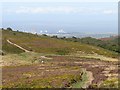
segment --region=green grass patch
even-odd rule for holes
[[[110,78],[112,79],[108,79],[102,82],[100,86],[100,88],[118,88],[118,83],[119,85],[118,81],[119,83],[118,78]]]
[[[69,74],[62,74],[64,75],[59,75],[51,77],[46,78],[34,79],[31,81],[32,80],[28,81],[24,79],[26,78],[22,78],[18,81],[20,82],[15,82],[8,84],[5,86],[2,87],[7,88],[61,88],[69,86],[69,84],[71,84],[75,82],[80,78],[82,77],[78,75],[77,77],[77,75]]]
[[[73,88],[82,88],[82,87],[85,83],[87,80],[88,79],[87,74],[86,72],[83,72],[83,76],[82,74],[81,79],[77,79],[77,82],[72,84],[71,88],[72,87]]]

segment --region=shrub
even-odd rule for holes
[[[76,39],[78,39],[74,36],[71,38]]]
[[[50,38],[59,38],[57,36],[53,36]]]
[[[12,28],[8,27],[7,30],[12,31]]]
[[[46,34],[42,34],[44,36],[48,36]]]
[[[13,33],[13,35],[16,35],[16,33]]]
[[[57,50],[57,54],[61,55],[65,55],[69,53],[69,51],[65,49],[61,50]]]

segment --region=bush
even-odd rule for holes
[[[78,39],[74,36],[71,38],[76,39]]]
[[[57,36],[53,36],[50,38],[59,38]]]
[[[6,56],[5,52],[1,51],[0,50],[0,55],[4,56],[5,54]]]
[[[7,30],[12,31],[12,28],[8,27]]]
[[[13,35],[16,35],[16,33],[13,33]]]
[[[44,36],[48,36],[46,34],[42,34]]]
[[[65,50],[57,50],[57,54],[61,55],[65,55],[69,53],[69,51],[64,49]]]
[[[59,39],[64,39],[62,40],[66,39],[66,37],[62,37]]]

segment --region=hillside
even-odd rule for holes
[[[81,43],[90,45],[100,47],[105,49],[108,50],[118,53],[120,53],[120,51],[118,43],[119,43],[118,40],[120,38],[116,37],[112,38],[107,38],[107,39],[106,41],[106,37],[104,41],[102,37],[102,39],[98,39],[90,37],[80,38],[73,37],[71,38],[61,38],[68,41],[79,42]]]
[[[5,55],[0,55],[1,58],[2,56],[2,61],[0,61],[0,66],[2,66],[2,70],[3,80],[2,79],[3,88],[86,88],[113,87],[117,88],[118,86],[118,79],[117,81],[118,73],[118,68],[117,63],[118,65],[117,53],[102,48],[94,45],[87,44],[83,44],[83,43],[70,40],[71,39],[67,40],[60,38],[47,36],[45,35],[40,35],[9,30],[2,30],[2,51]],[[110,58],[113,57],[115,58]]]
[[[84,53],[88,54],[92,54],[97,53],[95,54],[101,55],[113,57],[116,57],[117,55],[117,53],[112,52],[99,47],[88,45],[88,42],[87,44],[83,44],[79,42],[75,42],[63,40],[62,39],[52,38],[48,36],[44,35],[40,35],[28,33],[21,32],[8,30],[2,30],[2,36],[3,34],[2,39],[3,43],[2,46],[3,52],[8,53],[19,53],[23,52],[22,50],[14,46],[9,44],[7,41],[7,40],[11,40],[10,41],[17,44],[30,51],[41,53],[50,54],[67,55],[73,53],[81,52]]]
[[[114,38],[111,38],[107,40],[95,39],[96,38],[86,37],[88,38],[84,38],[80,39],[80,42],[92,45],[102,47],[102,48],[110,50],[116,52],[120,53],[120,50],[117,48],[119,48],[118,41],[118,37]]]

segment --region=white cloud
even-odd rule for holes
[[[51,7],[22,7],[24,6],[14,9],[10,9],[4,10],[9,13],[12,12],[13,14],[13,12],[18,14],[23,13],[24,13],[28,14],[26,13],[31,14],[36,14],[41,13],[39,14],[50,13],[80,13],[83,14],[81,13],[85,14],[83,13],[96,14],[101,14],[99,13],[106,14],[113,14],[117,13],[117,10],[113,9],[109,9],[108,11],[108,9],[94,8],[80,7],[65,6]]]
[[[0,0],[0,2],[118,2],[120,0]]]
[[[15,13],[60,13],[61,12],[68,13],[77,11],[78,13],[78,9],[73,7],[33,7],[35,8],[29,7],[21,7],[17,9],[16,8]]]
[[[114,10],[104,10],[103,13],[106,14],[113,14],[117,13],[117,9],[116,11]]]

